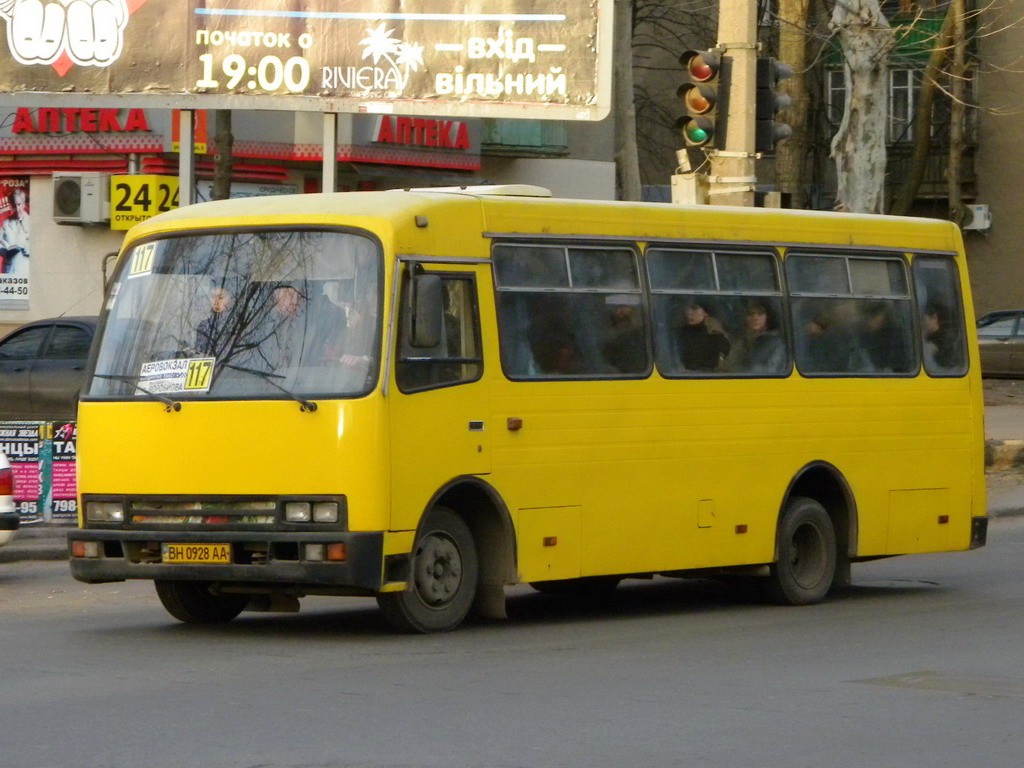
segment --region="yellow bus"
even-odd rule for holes
[[[372,595],[395,628],[415,632],[452,630],[469,614],[502,617],[507,586],[523,582],[552,593],[599,595],[626,578],[756,576],[777,603],[811,605],[850,581],[850,564],[888,556],[979,548],[986,540],[982,395],[970,292],[960,232],[948,222],[882,216],[561,200],[534,186],[327,194],[223,201],[190,206],[154,218],[129,232],[108,294],[79,412],[79,527],[68,535],[72,574],[87,583],[150,579],[170,615],[191,624],[229,621],[245,610],[296,610],[307,595]]]

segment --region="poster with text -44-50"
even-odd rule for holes
[[[0,309],[29,309],[30,264],[30,250],[29,179],[25,177],[2,177],[0,181]]]

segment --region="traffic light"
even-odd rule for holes
[[[677,120],[675,126],[680,132],[687,147],[723,146],[726,113],[723,102],[725,94],[724,80],[721,76],[721,60],[716,52],[708,51],[688,51],[679,58],[687,73],[688,81],[677,89],[677,95],[683,103],[687,115]]]
[[[778,90],[778,82],[793,75],[791,66],[771,57],[758,57],[756,76],[756,116],[755,151],[759,153],[773,153],[777,143],[792,137],[792,127],[775,119],[778,112],[788,108],[792,102],[790,96]]]

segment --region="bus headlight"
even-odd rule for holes
[[[290,501],[285,503],[284,508],[286,521],[296,523],[306,523],[310,522],[312,518],[311,511],[311,503],[303,501]]]
[[[335,501],[288,501],[284,503],[285,521],[292,523],[310,523],[333,524],[339,522],[339,504]]]
[[[124,504],[119,501],[86,501],[85,517],[87,522],[98,523],[120,523],[124,521]]]
[[[338,503],[334,502],[323,501],[314,503],[312,512],[313,516],[314,523],[337,523],[339,518]]]

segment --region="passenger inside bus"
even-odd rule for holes
[[[785,345],[780,335],[775,313],[767,301],[755,299],[748,302],[746,306],[743,334],[734,346],[729,358],[729,368],[734,371],[745,373],[780,373],[785,370],[787,357]]]
[[[270,306],[258,334],[258,343],[254,350],[258,360],[262,363],[261,368],[279,375],[299,363],[299,356],[302,352],[306,326],[306,301],[299,289],[289,284],[279,284],[271,293]]]
[[[210,313],[197,327],[196,334],[195,349],[197,353],[205,355],[216,355],[224,349],[227,344],[229,312],[235,299],[232,294],[225,286],[215,286],[209,291]]]
[[[677,342],[680,360],[686,370],[709,372],[717,370],[730,351],[731,344],[720,323],[713,317],[710,304],[705,297],[695,296],[688,301],[684,311],[684,324],[679,328]]]
[[[640,299],[639,295],[627,294],[614,294],[606,297],[605,302],[609,310],[605,338],[602,344],[602,352],[607,363],[619,373],[642,373],[646,368],[646,335],[638,314]]]
[[[912,366],[908,335],[898,324],[890,302],[880,301],[873,301],[861,305],[862,319],[862,329],[860,337],[860,345],[864,351],[873,370],[877,372],[908,372]]]
[[[922,320],[922,328],[924,332],[924,351],[927,370],[944,371],[952,371],[961,368],[963,358],[959,335],[953,327],[949,309],[942,302],[934,301],[926,305]]]

